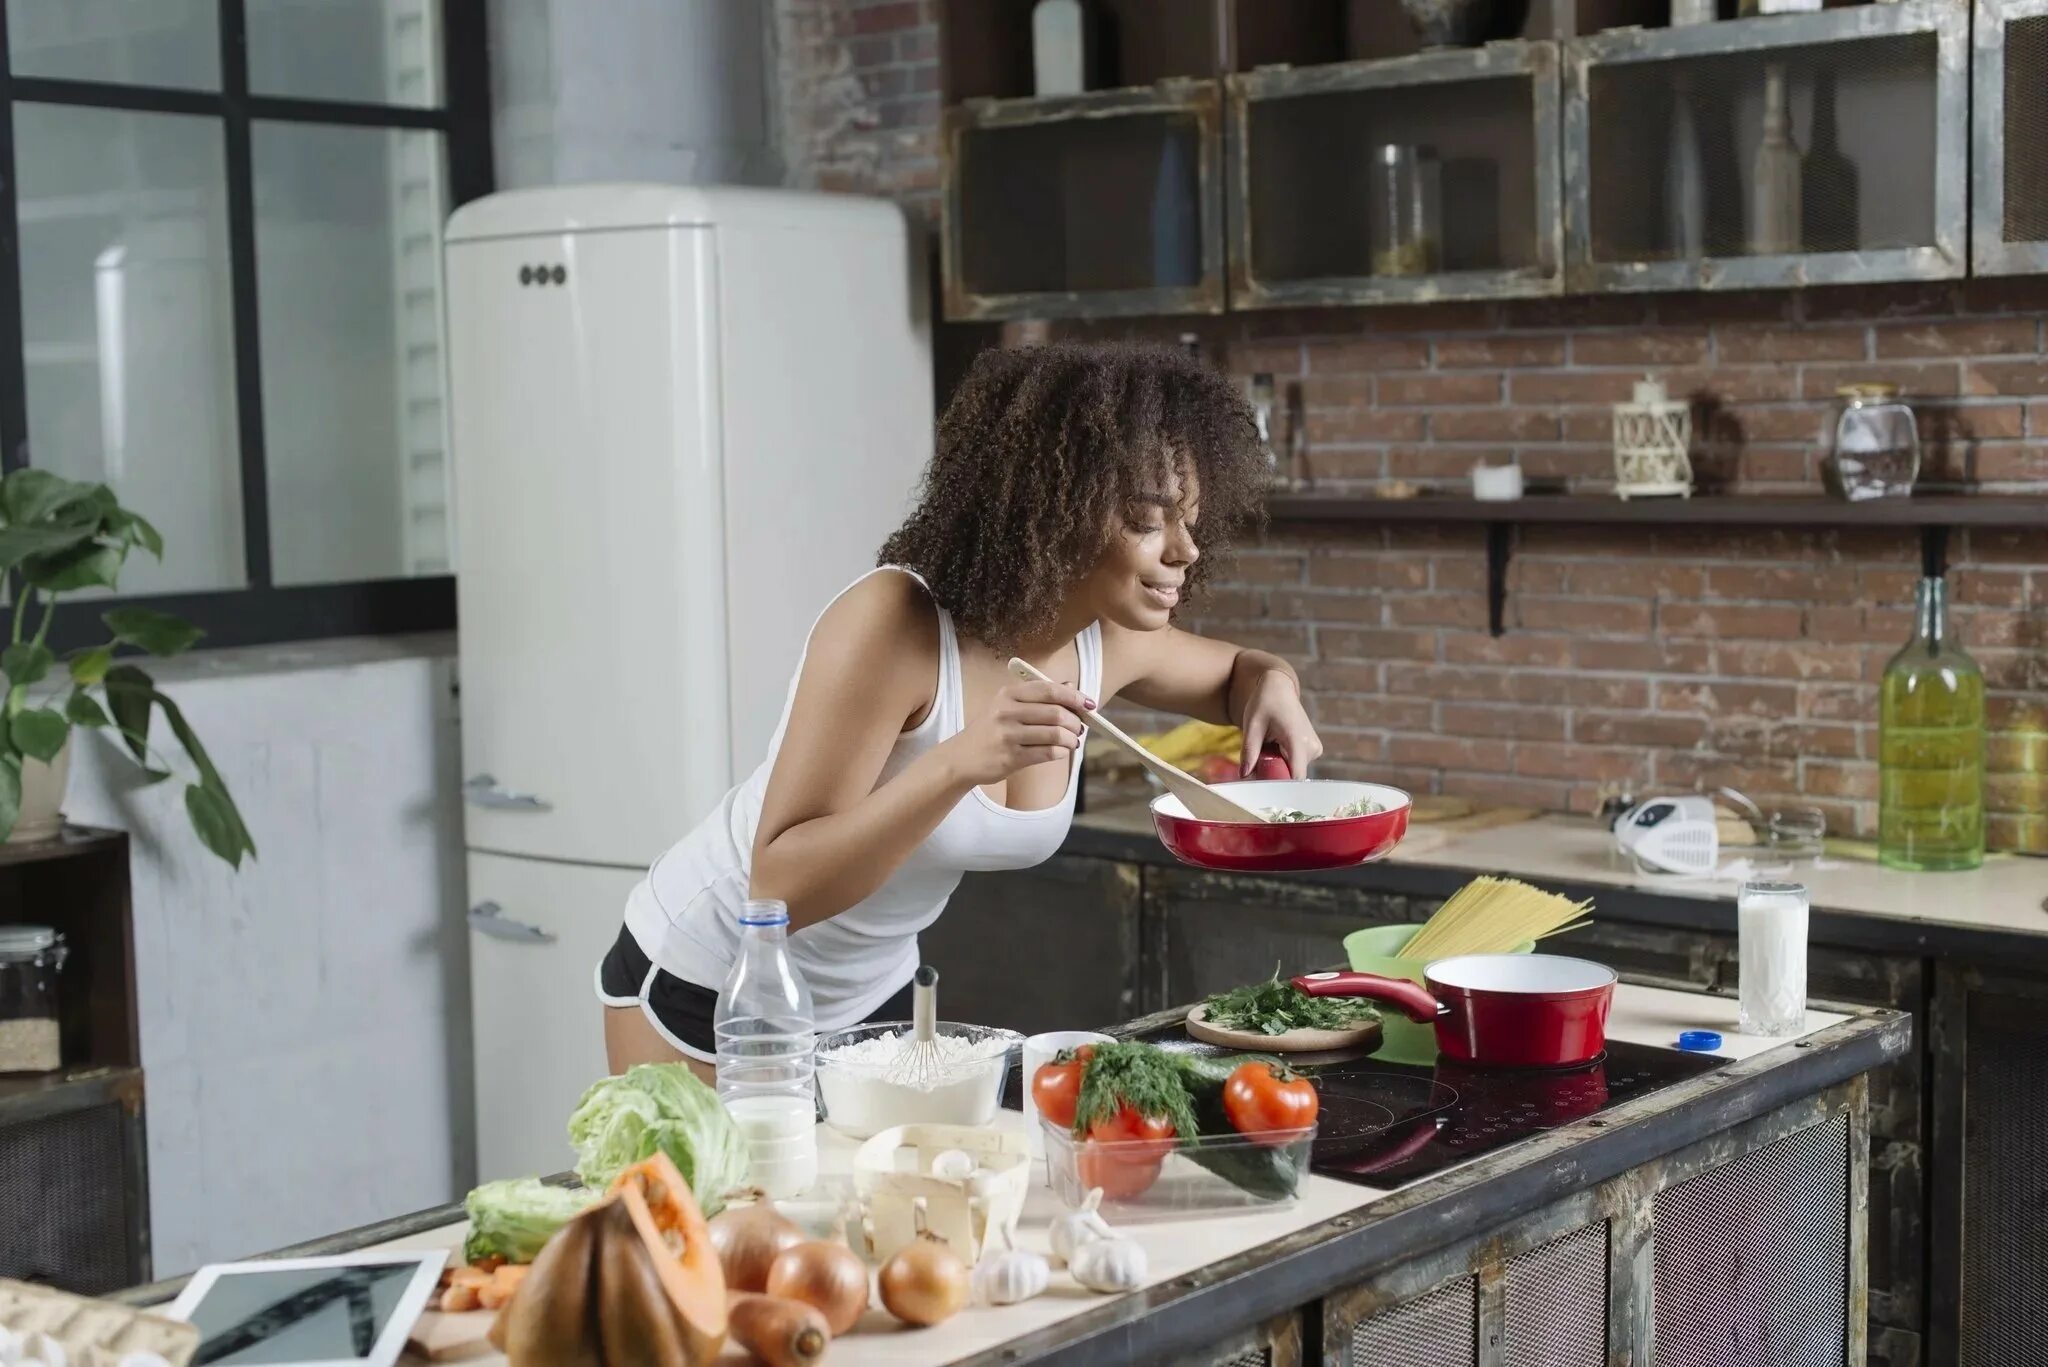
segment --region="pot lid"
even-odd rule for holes
[[[21,955],[38,953],[54,946],[60,938],[52,928],[45,926],[18,924],[0,924],[0,955]]]

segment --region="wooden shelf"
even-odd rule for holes
[[[1721,495],[1623,500],[1612,496],[1531,496],[1505,502],[1439,497],[1400,499],[1345,495],[1285,494],[1268,498],[1269,519],[1276,524],[1331,523],[1423,523],[1711,525],[1758,527],[2019,527],[2048,529],[2048,496],[2010,495],[1928,495],[1853,503],[1822,495]]]
[[[1350,495],[1275,494],[1266,501],[1269,520],[1276,525],[1476,524],[1487,529],[1489,631],[1503,635],[1507,572],[1515,525],[1601,525],[1835,528],[1868,527],[1914,528],[1921,533],[1923,573],[1937,576],[1945,571],[1948,533],[1958,527],[2048,529],[2048,495],[1928,495],[1852,503],[1825,495],[1721,495],[1623,500],[1610,496],[1529,496],[1507,502],[1448,497],[1397,499]]]
[[[43,1074],[0,1074],[0,1120],[14,1125],[47,1115],[63,1113],[111,1101],[139,1104],[143,1075],[139,1066],[78,1064]]]

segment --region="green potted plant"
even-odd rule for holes
[[[184,792],[186,812],[202,844],[234,868],[257,850],[224,781],[181,710],[123,650],[170,657],[190,648],[203,634],[180,618],[138,607],[119,607],[100,614],[109,639],[59,658],[47,643],[59,596],[91,588],[114,589],[128,554],[138,547],[161,559],[162,537],[146,519],[122,507],[108,486],[70,481],[44,470],[22,469],[0,478],[0,573],[9,599],[11,625],[0,659],[6,690],[0,737],[0,838],[31,839],[54,835],[68,774],[70,740],[75,727],[113,730],[152,783],[172,777],[172,769],[150,740],[152,720],[158,713],[197,773]]]

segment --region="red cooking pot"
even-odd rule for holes
[[[1348,867],[1384,858],[1405,835],[1412,803],[1408,794],[1390,786],[1345,780],[1297,780],[1289,777],[1286,762],[1270,751],[1257,762],[1255,779],[1211,785],[1235,801],[1254,808],[1285,808],[1313,814],[1326,813],[1363,798],[1382,809],[1366,815],[1311,821],[1254,823],[1197,819],[1173,794],[1160,795],[1150,804],[1155,828],[1165,846],[1181,861],[1199,867],[1238,872],[1291,872]]]
[[[1408,981],[1355,972],[1310,974],[1293,980],[1294,985],[1313,996],[1365,997],[1386,1003],[1419,1023],[1433,1023],[1439,1051],[1450,1059],[1483,1067],[1556,1068],[1580,1066],[1600,1056],[1605,1049],[1605,1027],[1617,975],[1611,969],[1589,960],[1555,955],[1479,954],[1432,961],[1424,970],[1426,988]]]

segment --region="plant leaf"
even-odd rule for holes
[[[232,803],[224,794],[204,784],[192,784],[185,789],[185,805],[193,828],[208,849],[238,870],[245,849],[245,833]]]
[[[4,673],[10,685],[18,687],[32,685],[46,677],[55,662],[55,656],[47,647],[33,642],[10,645],[0,652],[0,673]]]
[[[159,531],[146,518],[125,509],[117,508],[106,515],[107,528],[131,547],[139,545],[160,561],[163,554],[163,540]]]
[[[117,641],[135,646],[153,655],[168,656],[179,654],[197,642],[205,633],[178,617],[142,608],[126,607],[105,612],[101,617]]]
[[[10,472],[0,484],[0,505],[4,507],[10,522],[18,527],[37,523],[61,510],[73,510],[86,513],[85,525],[97,520],[93,507],[75,508],[75,505],[89,505],[95,496],[95,486],[74,482],[43,469],[25,468]]]
[[[155,693],[153,679],[135,665],[113,665],[105,671],[104,680],[108,707],[131,753],[139,763],[148,768],[148,737]]]
[[[111,725],[111,720],[95,699],[82,688],[76,688],[67,698],[64,713],[67,720],[74,724],[97,728]]]
[[[95,533],[92,525],[57,527],[28,527],[12,526],[0,530],[0,570],[10,569],[34,557],[52,556],[71,550],[88,541]]]
[[[244,823],[223,779],[213,764],[201,741],[176,703],[162,692],[153,692],[153,699],[201,776],[202,785],[217,796],[239,839],[241,847],[252,857],[256,854],[256,846]]]
[[[71,726],[59,712],[48,708],[26,709],[15,715],[10,724],[10,734],[17,748],[25,755],[46,763],[53,761],[65,745]]]
[[[106,677],[112,662],[112,647],[101,647],[83,651],[72,658],[69,665],[70,675],[75,682],[81,685],[100,683]]]
[[[11,833],[18,819],[21,799],[21,761],[18,755],[11,753],[0,753],[0,839]]]
[[[118,586],[118,575],[125,557],[125,547],[86,542],[61,551],[31,556],[22,562],[22,572],[32,585],[47,592],[69,592],[95,587],[114,588]]]

